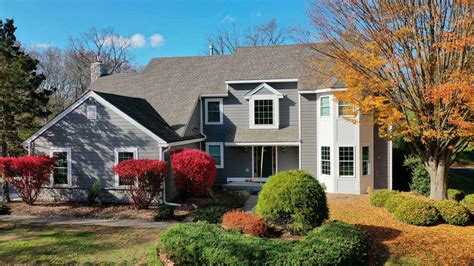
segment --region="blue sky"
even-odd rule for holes
[[[14,18],[17,28],[17,37],[26,47],[52,45],[58,47],[66,47],[68,35],[77,35],[85,31],[92,26],[103,28],[112,26],[118,34],[128,37],[135,35],[136,47],[130,50],[136,64],[144,66],[152,57],[202,55],[208,45],[205,37],[214,30],[232,21],[244,29],[249,26],[264,22],[275,16],[279,22],[290,25],[307,27],[309,22],[305,12],[308,4],[306,0],[233,0],[229,1],[207,0],[186,1],[182,0],[155,1],[149,0],[115,0],[67,0],[0,0],[0,19]]]

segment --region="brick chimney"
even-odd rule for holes
[[[91,64],[90,69],[90,80],[91,84],[95,81],[100,77],[105,75],[106,73],[105,63],[104,65],[100,60],[97,61]]]

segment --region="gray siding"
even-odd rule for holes
[[[300,94],[301,114],[301,169],[310,172],[313,176],[317,177],[317,145],[316,140],[317,136],[316,129],[317,107],[316,100],[316,94]]]
[[[244,147],[224,147],[224,168],[220,169],[217,169],[217,178],[216,183],[222,184],[226,182],[227,177],[252,177],[252,154],[250,146],[245,151]]]
[[[378,127],[374,124],[374,189],[384,189],[389,188],[389,145],[387,141],[379,137],[378,132]]]
[[[278,147],[278,171],[282,171],[294,169],[298,169],[299,167],[299,148],[297,147],[284,147],[285,151],[282,151],[282,147]]]
[[[86,116],[86,103],[84,103],[66,116],[56,124],[50,128],[35,141],[33,151],[36,154],[49,154],[51,147],[71,147],[72,171],[72,187],[79,188],[89,189],[96,180],[99,180],[102,188],[114,188],[115,180],[112,170],[115,163],[114,148],[127,147],[134,147],[138,148],[138,154],[139,158],[159,159],[159,150],[157,141],[156,141],[120,116],[114,112],[97,103],[97,114],[98,116],[96,120],[89,120]]]
[[[200,102],[201,101],[197,100],[194,110],[191,116],[188,124],[185,131],[184,136],[193,136],[200,133]]]

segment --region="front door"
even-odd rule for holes
[[[262,177],[267,178],[275,173],[275,153],[276,151],[274,147],[270,146],[255,146],[254,149],[254,177]]]

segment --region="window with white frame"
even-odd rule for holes
[[[346,116],[351,115],[350,112],[350,108],[351,108],[349,104],[343,101],[339,101],[338,104],[338,116]]]
[[[323,117],[329,117],[330,115],[330,100],[329,96],[325,96],[320,98],[320,116]]]
[[[97,119],[97,106],[95,105],[87,105],[86,111],[87,113],[87,118],[93,120]]]
[[[209,125],[216,124],[222,124],[223,122],[223,100],[221,99],[206,99],[205,102],[205,123]]]
[[[116,165],[123,161],[133,159],[138,159],[138,149],[136,148],[117,148],[114,150],[115,156],[115,165]],[[115,185],[118,187],[126,185],[126,183],[122,181],[120,177],[117,175],[115,175],[116,179]]]
[[[362,175],[370,175],[370,160],[369,147],[367,146],[363,146],[362,149]]]
[[[224,143],[218,142],[209,142],[207,143],[206,144],[206,152],[214,159],[216,164],[216,168],[223,168],[224,166],[223,144]]]
[[[331,170],[330,151],[330,147],[326,146],[322,146],[321,149],[321,173],[326,175],[330,175],[331,174]]]
[[[259,129],[277,129],[279,126],[279,101],[277,97],[267,96],[259,96],[253,96],[250,100],[250,128]]]
[[[51,156],[54,160],[53,171],[51,181],[52,186],[71,186],[71,148],[55,148],[51,150]]]
[[[354,176],[354,147],[339,147],[339,176]]]

